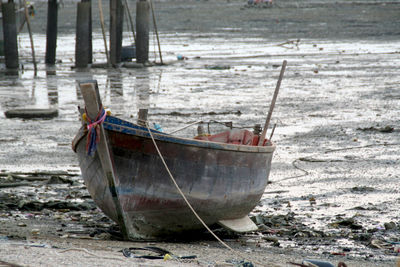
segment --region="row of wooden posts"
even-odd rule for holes
[[[92,63],[92,5],[91,0],[81,0],[77,5],[76,37],[75,52],[75,67],[80,68],[85,68]],[[99,6],[106,52],[108,64],[115,67],[121,62],[122,38],[123,28],[124,8],[128,8],[125,0],[125,7],[121,0],[110,0],[110,26],[109,30],[110,34],[109,45],[110,52],[108,54],[107,42],[105,37],[104,22],[102,16],[101,0],[99,0]],[[10,0],[6,3],[2,3],[4,46],[5,64],[7,69],[19,69],[16,18],[14,0]],[[138,0],[136,4],[136,35],[135,32],[136,60],[137,63],[144,63],[148,62],[149,42],[150,7],[152,7],[148,0]],[[46,43],[45,64],[54,65],[56,61],[57,33],[58,7],[57,0],[48,0],[47,26],[46,33]],[[27,15],[27,26],[29,27],[29,19]],[[34,56],[34,51],[32,48],[32,53]],[[129,9],[127,14],[130,16]]]

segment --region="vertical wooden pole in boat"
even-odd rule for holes
[[[115,207],[118,219],[118,223],[121,228],[121,232],[126,240],[129,236],[127,219],[122,209],[117,190],[116,186],[118,185],[116,179],[115,175],[114,168],[111,158],[111,152],[108,145],[108,139],[105,131],[103,125],[99,125],[100,129],[100,140],[97,147],[97,152],[100,159],[104,177],[107,179],[108,185]],[[95,118],[99,112],[102,106],[101,101],[98,90],[97,83],[98,82],[92,81],[78,83],[86,106],[87,114],[90,118]]]
[[[90,9],[91,3],[86,1],[85,2],[81,2],[77,4],[77,15],[76,36],[75,59],[75,66],[78,68],[85,68],[89,65],[90,51],[89,53],[90,48],[89,44],[90,40],[89,34],[90,30],[90,22],[89,24],[90,16]]]
[[[269,126],[270,121],[275,104],[278,94],[281,83],[284,73],[287,63],[286,59],[285,61],[284,59],[282,66],[278,81],[276,86],[275,90],[271,103],[267,117],[262,133],[259,140],[258,146],[262,146],[264,142],[267,130]]]
[[[156,21],[153,5],[153,4],[152,0],[148,0],[150,1],[151,12],[152,12],[153,23],[156,35],[159,52],[160,60],[161,65],[163,65],[163,61],[162,57],[161,48],[160,44],[158,31]]]
[[[114,66],[121,62],[122,39],[123,23],[123,6],[121,0],[110,0],[110,60],[112,65]]]
[[[56,57],[57,35],[58,13],[58,5],[57,0],[48,0],[47,22],[46,35],[46,48],[45,63],[47,64],[54,65],[55,63]]]
[[[11,69],[18,69],[19,65],[18,55],[17,32],[16,21],[15,8],[15,4],[12,0],[7,3],[1,3],[2,16],[3,24],[4,49],[5,61],[6,68]]]
[[[139,109],[138,114],[138,116],[137,123],[142,126],[146,126],[146,123],[148,115],[148,109]]]
[[[149,2],[146,0],[138,0],[136,8],[136,36],[137,40],[136,45],[136,59],[137,63],[144,63],[148,62],[149,44],[149,23],[150,19],[149,14]]]

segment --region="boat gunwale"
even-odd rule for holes
[[[211,149],[255,153],[273,153],[276,147],[273,143],[268,146],[253,146],[238,144],[230,144],[210,141],[204,140],[200,140],[182,137],[173,136],[166,133],[161,132],[151,129],[152,134],[155,140],[184,145]],[[103,125],[106,130],[118,132],[125,134],[139,136],[144,138],[151,139],[151,137],[148,131],[147,127],[143,127],[123,120],[116,117],[111,117],[111,120],[104,121]],[[120,123],[116,123],[112,122],[114,118],[121,122],[126,123],[126,125],[121,125]]]

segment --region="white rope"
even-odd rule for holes
[[[206,224],[197,213],[189,202],[177,183],[170,171],[159,149],[151,132],[148,122],[146,120],[146,126],[151,138],[160,158],[162,161],[171,179],[178,191],[188,206],[196,217],[208,231],[208,232],[212,234],[216,240],[217,240],[224,246],[231,251],[244,259],[248,258],[247,257],[232,248],[218,237]],[[265,264],[263,264],[258,262],[258,264],[263,265]]]
[[[166,169],[170,177],[178,191],[188,206],[197,218],[210,233],[223,245],[227,248],[233,251],[234,251],[231,247],[221,240],[205,223],[197,213],[189,202],[177,183],[170,171],[158,147],[153,136],[149,127],[148,122],[146,122],[147,129],[150,135],[154,145]]]
[[[202,121],[197,121],[192,123],[191,123],[185,126],[171,132],[168,134],[172,134],[183,130],[193,125],[204,122]]]

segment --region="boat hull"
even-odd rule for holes
[[[206,224],[210,225],[222,220],[227,220],[241,218],[247,215],[258,203],[267,185],[274,146],[260,147],[226,144],[174,137],[154,131],[153,135],[157,145],[172,175],[190,203]],[[201,228],[201,224],[184,201],[170,177],[146,129],[112,117],[108,117],[103,125],[107,133],[116,179],[116,189],[118,196],[131,238],[147,238],[171,235]],[[95,202],[108,217],[117,222],[117,213],[98,155],[88,156],[85,149],[85,140],[81,140],[76,147],[82,173],[87,188]]]

